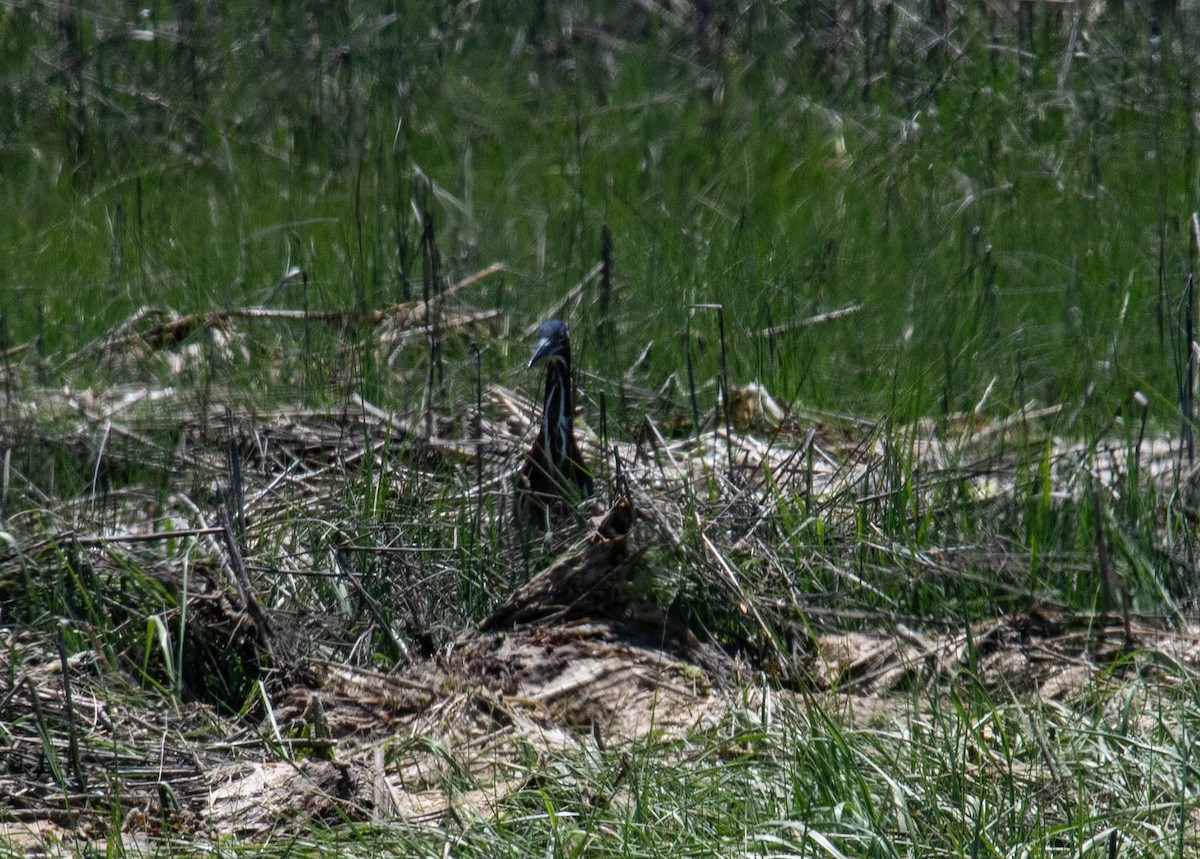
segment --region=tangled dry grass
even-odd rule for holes
[[[760,724],[780,708],[821,705],[862,723],[887,718],[891,696],[949,683],[968,671],[982,682],[1051,700],[1068,698],[1120,656],[1166,676],[1200,667],[1200,632],[1180,618],[1141,618],[1102,553],[1094,560],[1114,598],[1103,613],[1075,613],[1029,592],[1022,577],[1029,553],[982,528],[975,542],[913,547],[878,522],[899,500],[912,519],[935,519],[953,496],[981,517],[996,516],[1021,492],[1032,450],[1059,502],[1119,497],[1135,481],[1185,492],[1193,479],[1169,438],[1139,438],[1133,463],[1126,437],[1081,444],[1052,437],[1045,427],[1057,410],[1032,408],[1001,423],[974,417],[884,432],[875,424],[783,406],[755,385],[733,390],[710,430],[674,435],[647,414],[639,438],[606,446],[584,422],[584,445],[604,490],[599,514],[530,548],[504,528],[509,488],[535,407],[522,393],[493,384],[466,420],[434,411],[399,416],[355,396],[342,411],[279,408],[266,412],[194,402],[186,388],[140,384],[84,391],[40,388],[12,364],[1,446],[8,450],[4,544],[0,551],[1,818],[9,842],[33,848],[113,836],[113,813],[126,840],[169,834],[262,836],[307,822],[393,818],[429,825],[488,810],[535,775],[529,761],[567,748],[601,756],[636,743],[681,738],[731,720]],[[250,312],[196,320],[146,312],[114,334],[102,351],[114,366],[164,359],[174,372],[202,355],[182,324],[209,332],[208,346],[238,354]],[[883,580],[924,576],[969,582],[984,568],[1025,607],[967,625],[906,613]],[[486,608],[471,620],[461,608],[466,541],[490,557]],[[52,498],[34,472],[49,449],[79,476],[76,493]],[[385,357],[426,317],[372,316]],[[490,315],[467,309],[440,321],[442,335],[488,322]],[[879,576],[844,550],[851,543],[897,565]],[[369,490],[382,499],[370,518],[355,512]],[[818,519],[826,530],[823,544],[808,540]]]

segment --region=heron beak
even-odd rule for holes
[[[534,353],[527,366],[531,368],[553,351],[554,345],[549,338],[541,338],[538,343]]]

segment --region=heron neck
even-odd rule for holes
[[[543,424],[542,429],[550,461],[557,463],[562,462],[569,453],[574,411],[573,391],[569,353],[547,363],[545,397],[542,420]]]

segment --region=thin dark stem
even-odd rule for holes
[[[61,624],[57,630],[56,642],[62,673],[64,714],[68,729],[69,761],[78,786],[81,792],[87,793],[87,782],[81,761],[78,734],[78,726],[75,716],[68,658],[64,633]]]

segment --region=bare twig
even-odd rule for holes
[[[772,336],[789,331],[830,321],[856,313],[863,309],[863,305],[856,304],[797,320],[783,323],[763,329],[759,332],[760,336]]]

